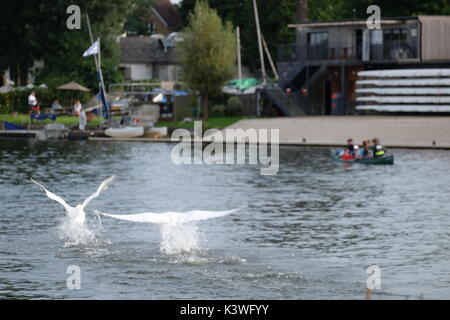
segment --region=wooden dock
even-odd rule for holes
[[[38,130],[0,130],[0,137],[20,138],[36,138]]]

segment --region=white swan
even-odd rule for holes
[[[238,208],[233,210],[223,211],[200,211],[196,210],[187,212],[178,212],[154,213],[151,212],[145,213],[136,214],[120,215],[105,213],[95,210],[94,212],[101,215],[117,219],[135,222],[151,223],[156,224],[181,224],[198,221],[214,218],[225,216],[230,214],[239,210]]]
[[[45,189],[42,185],[31,178],[31,181],[40,187],[46,194],[49,198],[59,203],[65,208],[67,217],[71,220],[70,221],[80,225],[84,225],[85,219],[85,213],[84,208],[95,198],[99,196],[102,191],[105,191],[112,182],[115,177],[116,176],[112,176],[102,182],[96,192],[84,200],[82,204],[79,204],[74,207],[70,206],[60,197]]]

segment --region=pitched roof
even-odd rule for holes
[[[121,55],[121,63],[177,63],[175,48],[173,47],[168,47],[166,52],[158,40],[150,37],[142,36],[138,36],[136,37],[125,37],[120,39]]]
[[[171,2],[170,0],[154,0],[152,6],[157,12],[159,15],[169,27],[175,27],[180,25],[182,21],[178,12]]]

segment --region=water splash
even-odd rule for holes
[[[79,246],[85,246],[97,243],[98,239],[97,235],[101,233],[102,229],[101,219],[97,214],[97,218],[91,218],[87,219],[85,224],[80,224],[75,222],[69,218],[64,219],[58,227],[58,233],[61,240],[65,241],[64,247]]]
[[[160,252],[170,255],[189,254],[198,254],[205,251],[202,247],[202,243],[205,241],[203,236],[196,225],[192,223],[185,224],[169,223],[160,225],[161,237]]]

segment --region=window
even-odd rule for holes
[[[327,59],[328,57],[328,32],[313,32],[308,34],[308,57],[309,59],[318,60]]]
[[[314,32],[308,34],[308,42],[310,46],[313,46],[328,45],[328,32]]]
[[[156,30],[154,29],[156,29],[155,24],[154,22],[149,22],[147,25],[147,30],[148,34],[154,34]]]
[[[385,29],[383,32],[383,53],[385,59],[391,59],[397,56],[397,51],[402,51],[407,50],[408,46],[407,35],[407,29],[403,28],[395,28],[391,29]]]

